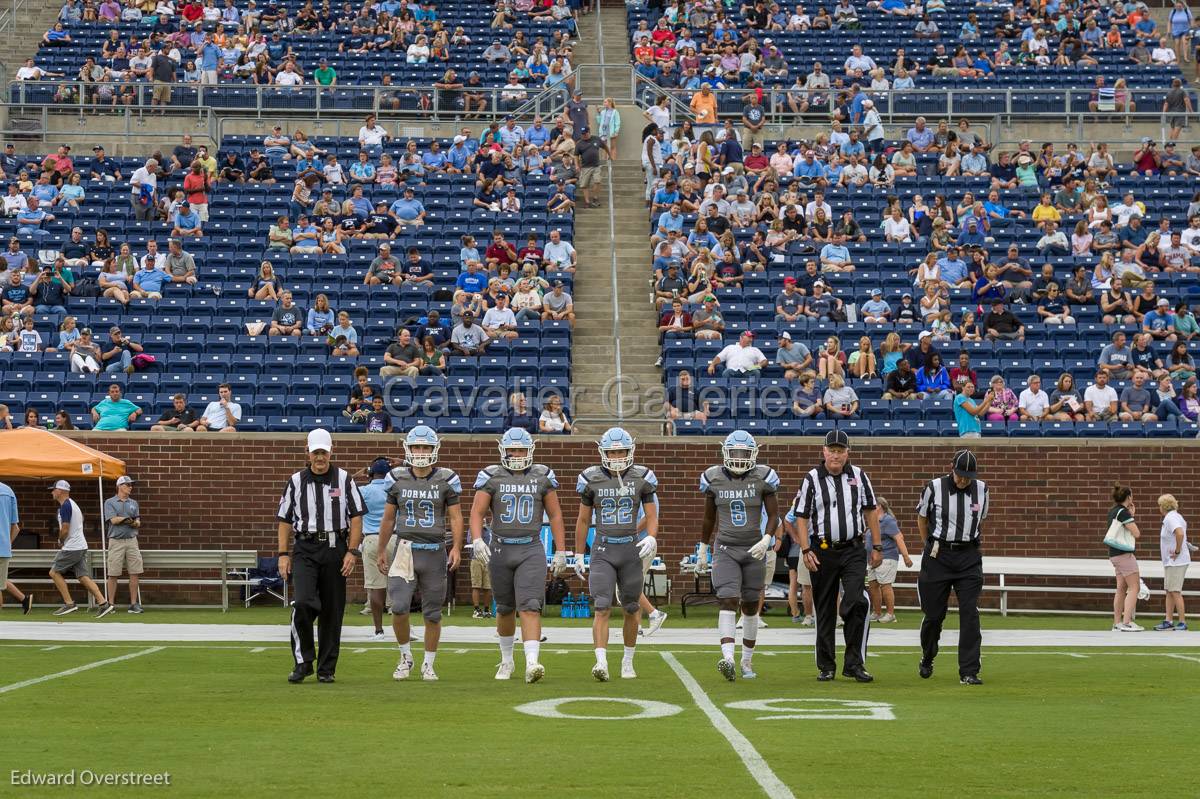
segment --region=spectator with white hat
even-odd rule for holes
[[[128,612],[132,614],[142,614],[138,584],[139,577],[144,571],[143,561],[137,540],[141,525],[139,503],[130,496],[135,480],[127,475],[116,479],[116,495],[106,500],[103,506],[104,517],[108,525],[107,569],[108,573],[107,587],[110,600],[116,597],[118,579],[128,570],[129,578],[130,604]]]
[[[58,505],[56,516],[59,528],[58,537],[61,547],[48,574],[60,592],[64,604],[54,611],[54,616],[64,616],[76,611],[78,607],[72,599],[66,580],[68,576],[75,576],[97,603],[97,618],[101,618],[113,612],[114,608],[105,598],[92,578],[91,568],[88,559],[88,547],[83,528],[83,515],[78,505],[70,498],[71,486],[67,480],[58,480],[51,488],[53,498]]]

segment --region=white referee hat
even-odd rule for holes
[[[328,452],[332,452],[332,441],[330,433],[326,429],[318,428],[309,433],[307,439],[307,446],[309,452],[320,450]]]

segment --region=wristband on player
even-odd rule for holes
[[[288,551],[280,551],[277,553],[277,557],[288,557],[290,558],[291,553]]]

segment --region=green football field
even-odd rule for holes
[[[284,644],[176,643],[0,641],[0,714],[6,727],[1,796],[221,796],[268,795],[462,797],[767,797],[812,796],[1135,797],[1194,796],[1200,792],[1194,724],[1200,710],[1200,649],[985,649],[983,687],[959,686],[952,649],[944,649],[932,681],[917,678],[915,649],[874,648],[868,665],[877,678],[872,685],[815,682],[811,647],[760,647],[757,680],[727,683],[717,675],[712,647],[641,646],[636,660],[638,679],[596,683],[589,674],[593,657],[588,647],[543,645],[546,679],[537,685],[492,680],[499,653],[493,645],[443,645],[437,663],[440,683],[393,682],[396,649],[382,644],[344,645],[336,685],[286,683],[290,660]],[[9,783],[27,770],[40,774],[71,771],[170,773],[170,787],[36,787]],[[616,673],[621,649],[611,647],[610,665]]]

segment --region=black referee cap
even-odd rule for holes
[[[850,446],[850,441],[848,435],[843,430],[835,429],[828,432],[825,437],[824,442],[824,447],[843,447],[848,449]]]
[[[977,468],[977,460],[975,455],[969,450],[960,450],[955,454],[952,466],[953,472],[960,477],[972,479],[976,478]]]

